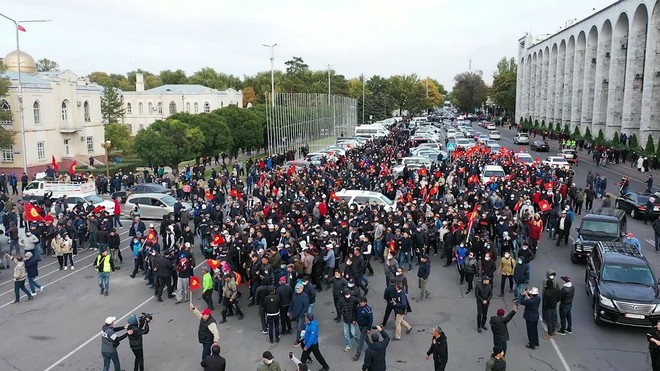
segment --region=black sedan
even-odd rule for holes
[[[651,194],[641,194],[634,192],[629,192],[616,200],[616,208],[629,212],[632,218],[643,218],[646,213],[647,205],[650,197],[654,197],[654,207],[653,214],[657,217],[660,213],[660,200],[659,200]]]
[[[533,141],[530,145],[531,150],[533,150],[539,152],[549,152],[549,145],[547,141],[540,141],[536,140],[538,141]]]

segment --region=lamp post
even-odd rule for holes
[[[19,32],[19,25],[22,23],[36,23],[49,22],[53,21],[49,19],[39,20],[27,20],[17,21],[5,15],[0,13],[0,16],[14,23],[15,28],[15,32],[17,56],[18,90],[19,114],[19,120],[23,153],[23,170],[27,175],[27,148],[25,130],[25,124],[24,120],[22,86],[21,64],[21,60]]]
[[[279,45],[277,43],[270,45],[266,44],[262,44],[262,46],[267,47],[270,49],[270,56],[271,76],[271,104],[273,107],[275,103],[274,90],[275,92],[274,85],[274,48]]]
[[[106,175],[109,180],[109,158],[108,153],[109,155],[109,150],[111,147],[111,141],[107,140],[103,143],[101,143],[101,146],[104,148],[105,152]]]

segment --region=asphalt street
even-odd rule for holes
[[[43,257],[38,281],[47,287],[32,301],[13,305],[13,282],[11,272],[1,271],[0,279],[0,370],[100,370],[102,365],[100,353],[100,330],[106,316],[117,316],[119,325],[124,325],[129,314],[151,311],[154,317],[149,334],[144,337],[146,370],[199,370],[201,347],[197,340],[198,321],[185,304],[175,305],[174,298],[158,304],[142,277],[129,278],[132,263],[128,249],[127,227],[119,229],[125,260],[121,269],[111,276],[109,297],[99,295],[96,273],[91,265],[96,253],[85,251],[76,256],[76,271],[59,271],[55,258]],[[560,276],[569,275],[577,288],[573,309],[573,333],[550,341],[541,339],[539,348],[533,351],[526,348],[525,323],[520,312],[509,324],[511,339],[506,359],[510,370],[599,370],[650,369],[644,330],[593,323],[584,285],[585,267],[569,262],[569,246],[556,247],[545,235],[541,242],[538,255],[532,264],[532,284],[540,288],[546,269],[553,268]],[[432,298],[421,303],[411,302],[413,311],[407,318],[414,331],[388,346],[388,370],[433,370],[433,363],[423,359],[430,343],[432,326],[440,325],[447,334],[450,358],[447,370],[483,370],[492,350],[492,336],[490,331],[479,334],[476,330],[476,303],[473,295],[465,295],[466,287],[459,285],[455,267],[444,268],[438,256],[433,256],[429,288]],[[278,344],[271,345],[261,331],[256,307],[247,308],[247,290],[244,286],[240,303],[247,316],[241,321],[229,316],[227,324],[220,325],[222,353],[227,360],[229,370],[255,370],[261,361],[262,351],[270,350],[284,370],[296,370],[287,357],[291,350],[299,357],[302,349],[290,347],[294,340],[289,334]],[[316,313],[320,329],[320,349],[333,370],[358,370],[362,364],[352,360],[354,350],[345,354],[341,324],[335,324],[331,293],[323,290],[317,297]],[[368,299],[374,310],[376,321],[382,320],[385,304],[382,295],[385,286],[382,265],[375,262]],[[653,253],[651,229],[640,221],[631,220],[628,227],[640,240],[655,272],[660,272],[660,255]],[[613,182],[630,168],[613,166],[598,169],[585,160],[576,169],[576,184],[583,185],[587,170],[597,171],[609,177],[609,192],[616,192]],[[495,297],[490,305],[489,317],[499,308],[511,309],[513,295],[507,292],[503,298]],[[118,347],[123,369],[132,369],[133,357],[126,340]],[[410,297],[417,298],[416,266],[407,274],[411,288]],[[511,142],[513,133],[502,128],[502,145],[518,150]],[[193,296],[193,304],[204,307],[198,290]],[[393,337],[394,323],[391,317],[385,330]],[[642,190],[643,184],[632,181],[631,190]],[[213,314],[220,319],[219,305]],[[317,370],[320,366],[315,362],[310,369]],[[499,279],[495,278],[495,287],[499,290]],[[550,142],[556,153],[557,143]],[[195,274],[202,276],[198,266]],[[579,215],[573,225],[579,225]],[[196,247],[194,253],[201,256]]]

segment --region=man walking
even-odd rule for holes
[[[573,297],[574,299],[575,290],[569,277],[567,276],[562,276],[561,279],[563,281],[563,285],[560,291],[560,303],[559,307],[560,325],[560,329],[557,333],[561,335],[572,334],[572,318],[571,313],[572,305]]]
[[[32,253],[28,252],[25,255],[25,267],[27,274],[28,281],[30,290],[33,296],[36,296],[37,293],[36,288],[43,292],[43,286],[36,282],[35,278],[38,276],[38,265],[40,258],[33,257]]]
[[[110,277],[110,273],[115,271],[113,260],[106,249],[103,249],[99,255],[98,255],[94,265],[95,268],[98,273],[98,284],[100,288],[100,294],[107,296],[109,295]]]
[[[520,305],[524,305],[525,309],[523,316],[526,322],[526,327],[528,339],[528,343],[526,347],[533,350],[539,346],[538,331],[539,311],[539,307],[541,303],[541,297],[538,296],[538,288],[534,287],[530,290],[526,290],[523,295],[523,299],[521,300]]]
[[[202,360],[204,360],[207,356],[211,354],[211,346],[219,344],[219,333],[215,319],[211,316],[211,311],[208,307],[200,312],[196,309],[192,303],[190,303],[190,308],[195,316],[200,319],[198,334],[198,340],[202,345]]]
[[[439,326],[435,326],[432,331],[432,343],[429,349],[426,354],[426,360],[430,359],[431,355],[433,356],[434,366],[434,371],[444,371],[448,362],[448,356],[447,337]]]
[[[482,330],[489,330],[485,325],[487,320],[487,314],[489,306],[493,293],[492,287],[490,284],[490,277],[486,275],[482,276],[482,281],[475,286],[475,293],[477,308],[477,330],[480,334]]]
[[[346,352],[350,351],[352,343],[352,337],[357,339],[358,335],[357,330],[356,313],[359,301],[356,297],[352,295],[350,289],[344,289],[344,296],[339,303],[340,311],[343,321],[343,332],[345,343],[344,351]]]
[[[267,322],[268,334],[269,340],[272,345],[275,341],[279,344],[280,338],[280,306],[279,297],[276,292],[276,289],[273,285],[268,288],[269,294],[263,299],[263,305],[265,308]],[[223,322],[225,319],[224,314],[223,316]]]
[[[401,340],[401,326],[406,327],[406,334],[409,334],[412,330],[412,326],[405,321],[405,317],[410,308],[406,291],[403,288],[403,282],[397,282],[395,288],[396,286],[396,297],[392,301],[394,306],[395,318],[395,340]]]
[[[202,282],[202,298],[205,302],[207,304],[207,308],[212,311],[214,309],[212,296],[213,292],[213,278],[210,272],[208,267],[205,266],[201,268],[203,273]]]
[[[371,331],[373,324],[373,313],[371,308],[368,304],[366,297],[361,297],[359,301],[358,307],[356,313],[355,321],[359,329],[359,337],[357,341],[357,350],[356,354],[353,359],[356,361],[360,358],[362,349],[366,339],[367,334]]]
[[[418,269],[418,273],[417,273],[420,292],[419,299],[418,297],[417,302],[423,300],[428,297],[430,293],[427,289],[427,281],[430,274],[430,263],[427,255],[421,255],[421,262]]]
[[[385,327],[388,321],[389,317],[391,313],[394,308],[394,303],[393,299],[396,299],[397,295],[396,286],[396,279],[393,277],[389,279],[389,284],[385,289],[383,297],[386,302],[386,307],[382,323],[381,322],[381,327]]]
[[[185,301],[189,301],[190,290],[189,286],[190,278],[193,274],[194,261],[190,250],[191,245],[190,242],[185,242],[182,251],[181,249],[177,255],[176,264],[176,271],[178,276],[177,281],[176,300],[177,304]]]
[[[204,371],[226,371],[226,361],[224,357],[220,356],[221,347],[216,344],[211,347],[211,355],[207,356],[201,363],[201,365],[204,369]]]
[[[322,367],[321,371],[325,371],[329,370],[329,366],[325,360],[319,349],[318,336],[319,338],[318,327],[318,322],[314,319],[314,315],[311,313],[306,313],[305,316],[306,328],[305,330],[303,352],[301,358],[301,363],[306,364],[309,359],[310,353],[313,353],[316,360],[320,363]]]
[[[365,352],[365,357],[362,369],[364,371],[386,371],[386,351],[388,344],[389,346],[390,339],[389,335],[379,326],[375,327],[384,340],[380,341],[378,333],[371,333],[371,342]]]
[[[301,332],[303,329],[305,323],[304,321],[305,315],[308,311],[309,305],[309,300],[307,294],[304,293],[304,288],[301,282],[295,285],[295,293],[293,296],[290,308],[290,312],[288,314],[292,321],[296,320],[296,334],[295,341],[293,345],[294,347],[298,347],[300,345],[301,337]]]
[[[568,216],[566,210],[563,210],[561,216],[556,223],[557,239],[556,246],[559,246],[561,240],[564,239],[564,245],[568,245],[568,239],[572,222]]]
[[[158,255],[156,259],[156,264],[154,268],[157,278],[157,286],[155,295],[158,302],[163,302],[162,297],[164,288],[167,288],[167,298],[173,298],[171,281],[174,268],[172,261],[168,258],[169,254],[168,250],[163,257],[163,255]]]
[[[509,314],[505,316],[505,310],[501,308],[497,310],[497,316],[492,316],[490,319],[490,324],[493,335],[493,342],[494,346],[502,348],[506,353],[507,347],[507,343],[509,340],[509,336],[508,329],[507,325],[517,312],[518,308],[519,307],[515,306],[514,307]]]
[[[109,371],[110,363],[112,361],[115,371],[121,371],[119,356],[117,351],[120,341],[127,337],[127,333],[119,336],[115,333],[125,329],[125,327],[115,327],[116,317],[107,317],[103,326],[102,327],[102,331],[101,354],[103,358],[103,371]]]
[[[228,312],[233,312],[234,307],[239,320],[243,320],[243,314],[238,304],[238,289],[236,281],[232,274],[225,274],[224,279],[225,283],[222,288],[222,321],[219,323],[225,323]],[[279,341],[279,334],[278,336],[277,336]]]

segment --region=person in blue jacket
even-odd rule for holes
[[[305,313],[305,319],[306,325],[304,337],[303,353],[300,360],[302,364],[306,364],[309,359],[309,354],[313,353],[316,360],[320,363],[322,367],[321,371],[325,371],[329,370],[329,366],[325,360],[319,349],[318,336],[318,322],[314,319],[314,315],[310,313]]]
[[[302,283],[297,283],[295,286],[295,292],[292,298],[291,305],[289,311],[289,316],[292,321],[296,321],[296,335],[295,342],[292,346],[297,347],[300,345],[301,333],[304,323],[304,315],[308,312],[309,304],[309,299],[307,295],[304,291],[304,287]]]

